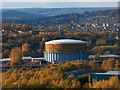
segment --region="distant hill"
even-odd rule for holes
[[[29,13],[43,16],[51,16],[62,15],[74,13],[75,14],[81,14],[87,11],[88,12],[94,12],[100,10],[104,10],[113,9],[115,8],[25,8],[23,9],[16,9],[16,10]]]
[[[89,18],[89,22],[94,23],[92,22],[96,22],[96,20],[100,21],[100,23],[106,22],[113,23],[111,21],[113,20],[111,19],[116,20],[117,18],[118,13],[117,10],[105,10],[107,11],[103,11],[89,12],[85,12],[82,14],[74,14],[74,13],[63,15],[59,15],[47,17],[40,18],[37,20],[37,24],[40,25],[45,25],[46,26],[51,25],[55,26],[53,25],[62,25],[67,24],[72,22],[79,23],[86,22],[87,24]]]
[[[17,18],[20,17],[24,17],[29,18],[30,16],[35,17],[37,16],[42,17],[51,16],[62,15],[74,13],[75,14],[81,14],[85,12],[93,12],[97,11],[102,10],[115,9],[113,8],[25,8],[21,9],[3,9],[2,11],[3,17],[12,17],[13,19],[13,17]]]
[[[3,10],[2,13],[2,18],[5,19],[20,19],[27,18],[25,19],[30,18],[34,18],[39,16],[36,15],[31,13],[23,12],[15,10]]]
[[[22,9],[3,9],[2,12],[2,22],[7,22],[11,23],[13,21],[16,23],[23,23],[33,25],[47,25],[51,24],[53,25],[66,23],[71,21],[75,21],[77,22],[81,20],[82,18],[82,20],[87,17],[85,15],[84,13],[88,13],[88,14],[86,15],[95,16],[91,14],[89,14],[89,13],[93,13],[94,15],[94,12],[99,12],[97,13],[107,10],[115,9],[113,8],[26,8]],[[100,13],[103,14],[105,13]],[[75,18],[74,16],[75,14]]]
[[[14,10],[3,10],[2,13],[2,18],[3,22],[9,22],[9,23],[13,21],[15,21],[17,23],[27,23],[27,21],[29,21],[30,19],[30,21],[33,20],[34,20],[40,17],[41,16],[39,16],[35,14],[25,12]]]

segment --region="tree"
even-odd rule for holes
[[[96,69],[95,64],[96,66],[96,62],[95,61],[91,61],[90,60],[89,65],[92,70]]]
[[[29,53],[30,49],[30,45],[28,43],[24,43],[22,46],[22,52],[24,56],[27,56]]]
[[[41,57],[43,53],[43,50],[42,49],[38,49],[37,51],[40,55]]]
[[[9,56],[11,60],[10,65],[13,66],[15,64],[21,63],[22,61],[22,53],[21,48],[17,47],[16,47],[12,49],[10,53],[10,56]]]
[[[107,64],[108,70],[113,70],[115,67],[115,60],[111,58],[110,59],[109,58],[107,62],[109,62]]]
[[[106,40],[104,38],[100,38],[102,39],[98,39],[96,42],[97,47],[98,46],[102,45],[106,45]]]
[[[5,58],[9,57],[10,53],[10,50],[4,50],[2,54],[2,57]]]
[[[112,78],[111,76],[109,80],[105,80],[94,82],[93,81],[93,85],[89,87],[92,88],[102,88],[103,89],[108,88],[112,88],[118,90],[120,89],[118,89],[119,87],[119,81],[117,76],[112,76]]]
[[[115,60],[111,58],[107,59],[109,60],[104,60],[102,64],[101,69],[107,71],[113,70],[115,67]]]
[[[102,63],[101,68],[102,70],[106,70],[106,66],[107,62],[105,59]]]
[[[119,64],[118,58],[115,62],[115,69],[118,70]]]

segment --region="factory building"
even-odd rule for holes
[[[2,64],[10,62],[10,58],[3,58],[5,59],[0,59],[0,64]]]
[[[45,41],[45,46],[44,59],[49,62],[53,62],[58,63],[59,61],[62,62],[72,61],[81,60],[88,60],[88,55],[86,51],[87,51],[86,43],[85,41],[70,39],[62,39],[58,40],[54,40],[46,42]]]
[[[108,54],[110,55],[98,55],[100,56],[96,59],[102,60],[109,59],[110,58],[119,59],[120,57],[120,55]],[[95,60],[96,58],[96,55],[89,55],[89,59],[91,60]]]
[[[107,71],[109,72],[101,73],[91,73],[90,76],[90,82],[92,85],[93,80],[98,80],[96,81],[105,80],[109,80],[111,76],[117,76],[120,81],[120,71]]]

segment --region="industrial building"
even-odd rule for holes
[[[22,57],[23,63],[26,63],[31,61],[32,57]]]
[[[49,62],[51,62],[58,63],[59,61],[62,62],[72,61],[81,60],[88,60],[88,55],[86,51],[87,51],[87,49],[86,42],[81,40],[67,39],[62,39],[58,40],[54,40],[46,42],[45,41],[45,45],[44,60],[45,60]]]
[[[102,60],[109,59],[110,58],[119,59],[120,57],[120,55],[108,54],[110,55],[98,55],[100,56],[96,59]],[[95,60],[96,58],[96,55],[89,55],[89,59],[91,60]]]
[[[4,59],[0,59],[0,64],[2,64],[10,62],[10,58],[2,58]]]
[[[94,79],[99,81],[100,80],[109,80],[111,76],[117,76],[120,81],[120,71],[107,71],[109,72],[101,73],[91,73],[90,76],[90,83],[92,83]]]

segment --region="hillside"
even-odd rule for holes
[[[16,10],[3,10],[2,13],[2,18],[3,22],[7,22],[12,23],[10,22],[14,21],[18,23],[26,23],[26,21],[36,19],[39,17],[40,17],[40,16],[30,13],[18,11]]]
[[[53,25],[57,25],[70,23],[72,21],[78,23],[83,22],[84,20],[84,22],[89,18],[95,18],[96,16],[96,20],[100,20],[102,16],[103,16],[107,17],[102,21],[107,21],[109,17],[109,20],[113,19],[111,17],[115,18],[115,16],[117,13],[117,11],[115,10],[109,10],[105,8],[98,9],[96,8],[89,8],[91,9],[85,8],[87,9],[81,8],[57,8],[41,9],[43,8],[38,9],[32,8],[34,9],[30,8],[32,9],[23,9],[7,10],[3,10],[2,12],[2,16],[3,22],[7,22],[11,23],[13,21],[16,23],[20,23],[32,25],[36,26],[41,25],[46,25],[44,26]]]
[[[63,15],[68,14],[74,13],[75,14],[81,14],[87,11],[88,12],[93,12],[101,10],[106,10],[111,9],[113,8],[27,8],[23,9],[16,9],[16,10],[29,13],[39,15],[43,15],[44,17],[49,16]]]
[[[73,14],[60,15],[49,17],[47,17],[39,18],[37,22],[39,25],[46,25],[44,26],[53,25],[62,25],[67,24],[72,22],[80,24],[78,23],[94,23],[92,22],[96,23],[94,22],[98,23],[97,22],[99,23],[100,21],[101,25],[104,21],[105,22],[113,23],[110,21],[114,20],[118,20],[116,19],[117,17],[117,10],[108,10],[106,11],[99,11],[93,12],[89,13],[91,12],[86,12],[82,14],[77,14],[71,13]]]

